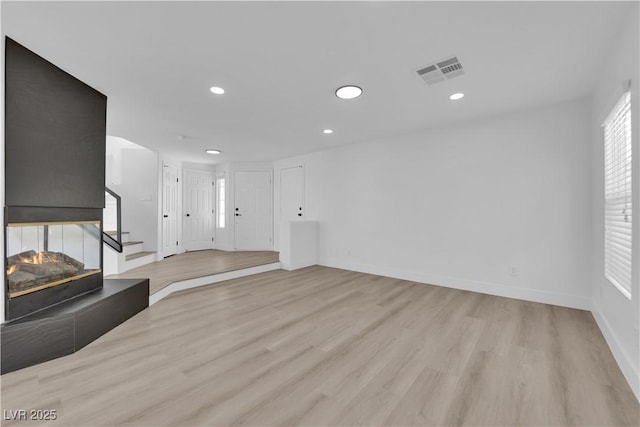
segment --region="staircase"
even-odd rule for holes
[[[156,252],[144,251],[144,242],[133,240],[130,235],[130,232],[121,231],[121,200],[120,196],[108,188],[105,188],[105,207],[103,217],[103,226],[106,228],[116,228],[116,230],[104,231],[103,236],[104,247],[103,256],[105,275],[118,274],[150,263],[156,261]]]
[[[140,266],[156,261],[156,252],[148,251],[144,251],[144,241],[139,241],[131,240],[130,232],[121,232],[122,244],[123,251],[120,257],[123,258],[119,263],[118,274]],[[108,231],[105,233],[113,237],[114,239],[118,232],[115,231]]]

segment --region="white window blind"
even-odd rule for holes
[[[631,196],[632,172],[631,112],[630,105],[630,93],[626,92],[617,103],[603,124],[604,128],[605,210],[605,277],[628,298],[631,299],[632,249],[632,200]]]

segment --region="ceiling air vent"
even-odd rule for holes
[[[432,85],[458,76],[464,74],[464,70],[457,57],[452,57],[440,61],[435,64],[427,66],[417,70],[417,73],[427,84]]]

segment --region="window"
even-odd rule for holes
[[[604,122],[604,144],[605,238],[605,277],[622,293],[631,300],[632,248],[632,201],[631,197],[632,171],[631,113],[630,104],[630,93],[626,92],[620,99]]]
[[[225,228],[226,210],[226,204],[225,199],[226,195],[225,190],[225,178],[224,177],[220,178],[217,178],[216,192],[217,214],[217,228]]]

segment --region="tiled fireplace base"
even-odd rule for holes
[[[89,294],[85,294],[22,318],[7,322],[1,325],[1,373],[3,374],[74,353],[149,306],[149,279],[105,279],[103,288]]]

